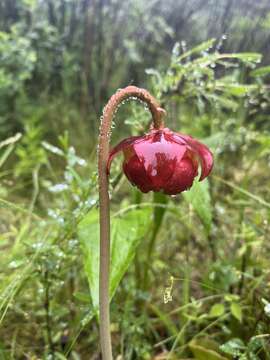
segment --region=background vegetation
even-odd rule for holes
[[[195,359],[199,360],[252,359],[270,359],[269,219],[270,197],[268,184],[270,153],[269,113],[270,107],[270,1],[228,0],[147,0],[0,0],[0,308],[0,359],[99,359],[98,326],[94,314],[96,299],[96,260],[93,256],[97,243],[97,216],[96,147],[100,116],[104,105],[116,89],[131,84],[147,88],[159,99],[168,112],[167,125],[174,130],[193,135],[209,145],[215,156],[215,168],[208,182],[196,183],[190,191],[170,199],[160,194],[142,195],[130,186],[122,175],[120,158],[114,161],[111,178],[114,243],[114,290],[130,264],[115,294],[112,305],[112,330],[115,359]],[[139,102],[129,102],[118,111],[113,144],[129,134],[141,134],[147,131],[150,115]],[[126,264],[120,263],[124,255],[128,255]]]

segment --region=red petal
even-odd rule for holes
[[[188,156],[184,156],[178,164],[176,165],[175,170],[172,176],[164,188],[164,193],[170,195],[175,195],[190,188],[192,186],[194,178],[196,177],[198,173],[197,171],[198,165],[192,158]]]
[[[111,163],[113,159],[117,154],[119,151],[123,151],[124,150],[129,146],[133,145],[136,141],[141,140],[139,139],[143,140],[145,138],[142,136],[134,136],[123,140],[118,144],[110,151],[107,166],[107,171],[109,175]]]
[[[177,162],[181,160],[184,155],[186,151],[186,146],[180,146],[171,140],[167,135],[162,132],[157,132],[157,133],[150,135],[145,141],[135,144],[133,148],[136,154],[144,166],[148,177],[151,181],[153,187],[153,191],[159,191],[163,189],[169,179],[172,175]]]
[[[143,164],[135,153],[134,153],[132,157],[127,161],[124,161],[123,166],[123,170],[125,174],[129,180],[132,184],[137,186],[142,192],[146,193],[154,189],[151,181],[148,176],[144,166]]]
[[[177,133],[173,133],[172,137],[174,141],[180,144],[181,143],[182,144],[184,140],[188,146],[189,145],[190,149],[194,151],[198,155],[201,165],[201,172],[200,181],[207,177],[211,171],[213,166],[213,155],[212,153],[207,146],[195,139],[190,136]]]

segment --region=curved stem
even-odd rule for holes
[[[138,88],[134,86],[129,86],[116,92],[110,99],[103,111],[103,116],[100,129],[98,153],[99,193],[100,215],[100,259],[99,282],[100,327],[100,339],[102,355],[103,360],[112,360],[112,352],[110,332],[110,321],[109,304],[110,300],[109,289],[110,259],[110,210],[109,187],[107,171],[107,165],[109,154],[109,147],[111,127],[113,118],[118,107],[124,99],[136,97],[146,103],[150,110],[153,118],[153,126],[156,130],[164,126],[162,121],[165,111],[159,105],[155,98],[150,95],[146,90]]]

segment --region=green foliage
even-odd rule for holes
[[[238,358],[242,360],[250,360],[248,359],[256,360],[260,359],[259,354],[263,346],[263,336],[262,338],[255,336],[249,340],[247,345],[240,339],[239,338],[235,338],[230,340],[221,346],[220,347],[221,350],[225,353],[230,355],[234,358]]]
[[[16,150],[16,154],[18,157],[19,161],[16,167],[15,172],[16,177],[32,174],[33,170],[38,168],[46,163],[47,158],[44,150],[41,145],[42,140],[44,135],[44,127],[37,116],[32,119],[27,119],[25,126],[25,133],[20,144]]]
[[[208,235],[211,231],[212,219],[212,208],[210,195],[209,190],[209,185],[207,180],[200,182],[196,180],[193,185],[191,189],[183,194],[187,204],[191,204],[194,210],[202,222],[205,230]]]
[[[270,71],[270,66],[263,66],[265,67],[261,67],[256,69],[251,72],[251,76],[258,77],[269,75]]]
[[[229,359],[219,354],[216,350],[216,344],[206,339],[199,341],[192,341],[189,345],[190,348],[196,360],[226,360]]]
[[[0,81],[0,96],[11,96],[18,93],[22,90],[26,80],[31,78],[37,59],[36,53],[32,47],[30,39],[26,38],[20,34],[18,27],[13,27],[10,33],[0,32],[0,60],[1,64]]]
[[[245,349],[245,346],[242,340],[235,338],[237,339],[233,339],[222,345],[221,348],[222,351],[235,357],[239,357]]]
[[[225,311],[225,308],[223,304],[215,304],[211,307],[210,311],[209,316],[214,317],[219,317],[223,315]]]
[[[102,107],[116,89],[132,84],[145,87],[153,92],[167,111],[166,126],[198,138],[210,147],[215,157],[214,171],[208,181],[196,182],[190,190],[174,198],[159,194],[140,194],[132,189],[121,173],[120,158],[115,160],[111,175],[110,190],[112,214],[112,246],[111,310],[114,356],[118,359],[214,359],[269,360],[269,212],[270,204],[268,180],[270,147],[269,124],[270,103],[269,82],[269,5],[267,1],[223,0],[213,5],[213,1],[159,0],[96,1],[80,0],[1,0],[0,5],[0,322],[0,359],[78,359],[99,358],[98,325],[95,315],[98,302],[98,197],[96,163],[96,144]],[[139,101],[130,101],[119,109],[112,134],[112,146],[127,134],[136,135],[146,133],[151,121],[149,113]]]
[[[242,322],[242,309],[240,304],[235,302],[232,302],[230,308],[232,315],[240,322]]]
[[[26,81],[32,77],[37,59],[37,55],[34,49],[32,48],[30,39],[26,38],[20,34],[19,27],[14,26],[9,33],[0,30],[0,64],[1,62],[0,75],[0,138],[12,128],[12,124],[9,123],[15,120],[10,116],[9,111],[14,111],[15,103],[15,97],[24,92]]]
[[[121,215],[116,214],[112,216],[111,231],[111,261],[110,294],[112,298],[121,280],[134,257],[136,249],[139,243],[144,237],[148,230],[150,223],[150,213],[149,209],[145,208],[125,212]],[[99,217],[98,210],[92,210],[82,221],[79,225],[79,236],[84,254],[85,268],[89,283],[94,310],[98,312],[99,302]]]
[[[168,68],[165,72],[161,73],[156,70],[150,69],[146,70],[146,73],[153,76],[154,88],[159,98],[163,96],[181,95],[182,102],[186,102],[193,101],[199,113],[205,111],[206,107],[209,103],[219,111],[226,110],[231,110],[236,111],[239,105],[236,101],[236,98],[246,96],[259,89],[256,84],[240,84],[232,71],[235,66],[234,60],[240,60],[247,66],[254,67],[255,64],[261,61],[261,55],[256,53],[222,54],[213,46],[217,40],[213,39],[182,53],[180,43],[176,43],[172,51],[171,62]],[[223,74],[217,78],[216,73]],[[232,74],[227,74],[229,70]]]

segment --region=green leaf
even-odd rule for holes
[[[67,358],[62,354],[58,352],[55,353],[55,358],[59,360],[67,360]]]
[[[208,99],[213,100],[215,104],[220,104],[218,105],[226,109],[236,111],[239,105],[239,103],[227,97],[223,96],[218,96],[214,94],[208,94],[207,97]]]
[[[236,302],[232,302],[230,306],[230,309],[233,316],[240,322],[242,322],[242,308],[240,304]]]
[[[225,300],[229,302],[238,301],[240,299],[239,295],[235,294],[226,294],[224,298]],[[230,270],[226,269],[226,273],[227,272]]]
[[[178,58],[179,61],[194,54],[201,53],[201,52],[209,50],[213,45],[216,39],[212,38],[212,39],[206,41],[193,48],[192,49],[187,51],[182,55]]]
[[[196,360],[226,360],[229,359],[219,354],[217,350],[210,341],[196,341],[194,340],[189,343],[189,347],[194,356]]]
[[[140,242],[149,230],[150,225],[152,222],[151,220],[152,208],[145,208],[143,209],[138,209],[127,212],[121,217],[112,219],[112,230],[111,232],[112,236],[111,259],[112,262],[111,269],[110,294],[113,295],[121,279],[127,270],[135,254],[136,249]]]
[[[98,283],[99,275],[99,215],[97,210],[93,209],[87,214],[78,227],[78,235],[81,245],[83,251],[84,259],[84,266],[85,270],[88,280],[90,288],[92,300],[93,305],[95,309],[98,309],[99,299],[99,287]]]
[[[111,263],[110,286],[110,297],[112,298],[120,281],[127,270],[135,254],[136,248],[141,240],[148,230],[151,220],[151,208],[145,208],[125,212],[122,216],[111,216]],[[99,214],[97,209],[92,209],[80,223],[78,227],[78,234],[81,245],[83,251],[85,270],[89,283],[92,301],[95,311],[98,311],[99,305]]]
[[[246,347],[242,340],[237,338],[235,338],[230,340],[224,344],[220,346],[220,348],[224,353],[237,357],[239,356],[245,351]]]
[[[225,311],[225,307],[224,304],[215,304],[211,307],[209,315],[211,317],[219,317],[223,315]]]
[[[259,337],[260,336],[255,336],[253,337],[249,340],[249,341],[247,346],[249,351],[256,352],[263,346],[263,343],[264,339]]]
[[[82,302],[90,304],[89,303],[89,299],[90,301],[89,294],[90,293],[76,292],[73,295],[75,298]]]
[[[265,66],[254,70],[249,74],[254,77],[258,77],[265,76],[270,74],[270,66]]]
[[[226,54],[222,54],[218,57],[221,58],[233,58],[241,60],[245,62],[249,62],[253,63],[255,62],[257,63],[261,61],[262,55],[258,53],[254,53],[248,52],[246,53],[240,53]]]
[[[218,90],[221,90],[231,95],[239,97],[242,97],[249,94],[252,90],[253,91],[257,89],[257,86],[256,85],[236,84],[229,83],[228,81],[216,81],[215,86]]]
[[[196,179],[192,187],[189,191],[183,193],[185,200],[192,205],[195,211],[201,220],[204,226],[206,232],[209,233],[211,229],[212,221],[212,208],[208,181],[206,178],[204,181],[200,182]]]

